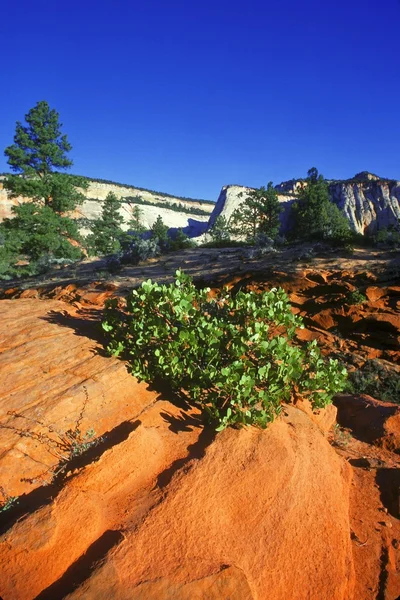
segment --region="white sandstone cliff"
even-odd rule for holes
[[[347,217],[353,230],[362,234],[371,233],[398,223],[400,219],[400,181],[385,180],[368,173],[364,173],[351,180],[329,183],[329,191],[331,199]],[[214,209],[210,217],[208,229],[210,229],[219,215],[223,216],[229,221],[233,213],[244,200],[251,188],[234,185],[229,185],[223,187]],[[290,207],[296,199],[296,192],[305,183],[300,180],[293,180],[277,185],[278,198],[283,207],[281,215],[281,233],[286,233],[290,214]]]

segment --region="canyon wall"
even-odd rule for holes
[[[353,230],[360,234],[370,233],[397,224],[400,218],[400,181],[387,180],[365,173],[357,179],[329,182],[329,191],[331,199],[347,217]],[[244,200],[251,188],[234,185],[229,185],[223,187],[209,222],[209,229],[214,223],[219,214],[229,220],[233,212]],[[277,185],[278,198],[283,207],[281,218],[282,225],[281,232],[286,233],[291,205],[296,199],[296,193],[304,182],[294,180]]]

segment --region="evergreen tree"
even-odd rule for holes
[[[215,220],[213,225],[207,234],[211,237],[211,242],[217,246],[222,246],[226,243],[230,242],[230,233],[231,229],[227,220],[223,215],[218,215]]]
[[[59,120],[59,115],[55,110],[50,108],[47,102],[41,101],[25,115],[26,125],[18,121],[16,125],[16,131],[13,144],[5,149],[5,154],[8,158],[8,164],[16,174],[7,176],[4,182],[4,188],[8,190],[12,197],[22,195],[33,199],[59,213],[64,213],[72,210],[85,199],[76,187],[87,188],[88,184],[84,178],[70,175],[56,170],[60,168],[64,171],[72,166],[72,162],[66,155],[72,148],[67,139],[67,135],[62,135]]]
[[[103,205],[101,218],[94,221],[91,227],[92,234],[87,237],[87,244],[90,251],[95,254],[106,255],[117,253],[121,248],[121,242],[126,236],[121,227],[123,221],[123,217],[119,212],[121,205],[121,200],[116,197],[114,193],[110,192],[107,196]]]
[[[262,233],[272,238],[278,234],[280,225],[279,215],[282,209],[279,201],[277,192],[274,188],[272,182],[269,182],[267,188],[263,187],[249,191],[245,199],[242,203],[234,212],[231,219],[232,227],[233,232],[241,236],[245,235],[249,241],[254,241],[258,233]]]
[[[152,233],[152,237],[157,238],[160,246],[163,250],[169,246],[168,227],[164,223],[161,216],[159,214],[151,229]]]
[[[79,259],[82,255],[80,248],[71,244],[69,240],[79,238],[76,222],[67,217],[63,217],[56,213],[47,206],[41,207],[34,203],[24,203],[12,208],[14,217],[3,220],[1,229],[5,238],[5,248],[14,255],[16,259],[21,255],[26,255],[33,261],[37,261],[43,254],[49,254],[56,258]]]
[[[195,247],[196,243],[192,240],[183,232],[182,228],[178,228],[174,236],[173,237],[169,236],[170,238],[170,249],[174,251],[191,248]]]
[[[130,220],[128,225],[129,231],[133,232],[135,235],[139,235],[147,231],[146,227],[142,224],[142,220],[143,210],[139,206],[135,206],[132,210]]]
[[[308,171],[308,176],[298,193],[298,202],[295,203],[292,210],[293,222],[292,237],[299,239],[310,240],[331,240],[337,242],[346,242],[350,240],[351,236],[351,232],[349,222],[336,205],[330,201],[328,184],[322,175],[319,174],[317,168],[313,168]]]
[[[12,257],[11,265],[22,255],[35,262],[44,254],[48,257],[76,259],[82,256],[81,250],[72,244],[72,240],[79,242],[80,238],[77,225],[64,214],[72,210],[85,198],[76,186],[85,189],[88,185],[85,178],[67,175],[54,169],[65,170],[73,164],[66,154],[72,149],[66,136],[61,134],[61,126],[58,113],[42,100],[25,115],[26,124],[17,121],[14,143],[5,149],[5,154],[14,173],[7,176],[4,182],[4,187],[12,197],[23,196],[30,198],[32,202],[13,207],[14,218],[6,219],[0,227],[4,241],[3,252]],[[33,264],[30,273],[36,272]]]

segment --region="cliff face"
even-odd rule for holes
[[[209,219],[208,230],[212,227],[217,217],[222,215],[228,222],[233,213],[241,204],[246,198],[247,193],[251,190],[251,188],[235,185],[229,185],[223,187],[220,194],[214,209]],[[278,194],[278,198],[283,208],[281,215],[282,231],[287,230],[287,222],[290,211],[290,207],[295,199],[295,194]]]
[[[397,223],[400,218],[400,181],[390,181],[381,179],[368,173],[358,179],[330,183],[329,190],[331,199],[347,217],[353,230],[361,234],[370,233]],[[209,228],[213,225],[217,216],[222,215],[228,220],[234,211],[243,201],[250,188],[235,185],[223,187],[209,222]],[[296,200],[296,194],[300,186],[305,184],[300,181],[292,180],[276,186],[279,200],[283,207],[281,217],[282,227],[281,232],[286,233],[291,204]],[[243,193],[243,198],[239,196]]]
[[[86,199],[84,203],[77,207],[73,217],[91,220],[98,218],[101,214],[103,202],[110,191],[123,200],[120,211],[124,219],[123,229],[127,229],[132,210],[135,206],[139,206],[142,211],[142,222],[145,227],[150,228],[160,214],[166,225],[170,228],[183,228],[188,235],[195,236],[201,234],[205,229],[214,205],[203,201],[183,199],[177,197],[165,196],[161,193],[110,183],[94,181],[89,181],[89,188],[84,193]],[[21,202],[26,202],[27,198],[20,197],[11,199],[4,188],[0,179],[0,221],[12,215],[11,208]],[[135,204],[129,199],[139,195],[146,204]],[[172,210],[167,204],[176,204],[185,210]],[[85,234],[89,231],[86,226],[80,230]],[[199,209],[207,214],[195,214]],[[165,202],[165,207],[157,205]]]
[[[110,183],[91,181],[85,195],[87,199],[75,212],[74,217],[92,220],[100,216],[103,202],[110,191],[123,200],[121,210],[125,223],[124,228],[127,229],[132,210],[137,205],[129,199],[139,195],[146,204],[140,204],[143,225],[150,228],[160,214],[168,228],[182,228],[189,236],[198,236],[213,225],[217,216],[221,215],[229,220],[233,212],[244,201],[246,194],[251,188],[235,185],[224,186],[215,205],[206,202],[173,197],[137,188]],[[351,180],[343,181],[330,181],[329,188],[331,199],[347,217],[353,230],[361,234],[370,233],[397,223],[400,218],[400,181],[385,180],[368,173],[362,173]],[[304,182],[300,180],[292,180],[276,185],[279,200],[283,207],[281,215],[281,233],[287,233],[291,205],[296,199],[296,194]],[[10,199],[0,180],[0,221],[12,215],[11,208],[19,202],[27,201],[23,198]],[[180,210],[172,210],[167,204],[177,204]],[[87,227],[82,227],[82,233],[88,233]],[[207,214],[195,214],[199,209]]]
[[[400,181],[394,181],[390,182],[382,180],[368,180],[368,181],[349,183],[343,182],[331,183],[329,189],[331,198],[348,218],[353,229],[357,232],[362,234],[367,233],[373,233],[377,230],[396,224],[400,218]]]

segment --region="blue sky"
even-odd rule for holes
[[[189,1],[73,0],[64,3],[47,0],[7,0],[2,6],[0,92],[0,171],[9,170],[2,150],[12,142],[16,124],[38,100],[45,100],[60,113],[63,129],[72,145],[73,172],[186,196],[216,199],[222,185],[236,183],[256,187],[304,175],[314,165],[328,178],[346,178],[366,169],[383,176],[400,179],[400,49],[399,44],[400,0],[305,0]]]

